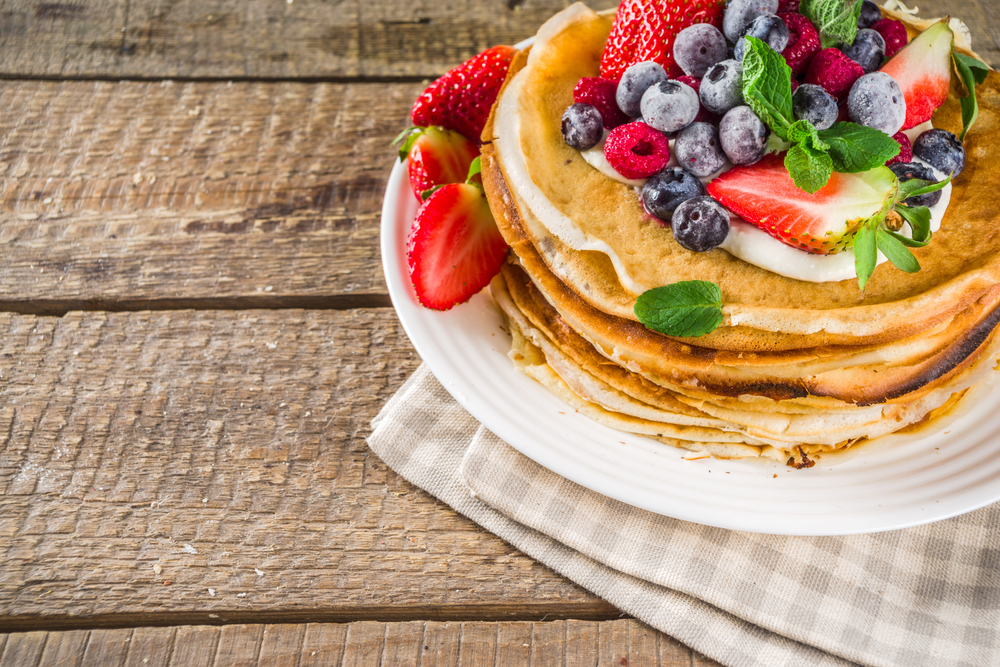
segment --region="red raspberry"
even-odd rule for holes
[[[894,55],[908,43],[908,35],[905,26],[901,21],[887,18],[882,18],[874,23],[870,28],[881,34],[886,44],[885,57],[886,61]]]
[[[900,145],[901,149],[899,154],[885,163],[887,166],[898,163],[907,163],[912,162],[912,148],[911,143],[908,137],[904,132],[900,131],[891,138],[895,139]]]
[[[779,4],[777,12],[779,15],[783,13],[799,13],[799,0],[779,0]]]
[[[650,177],[660,171],[669,162],[669,142],[667,137],[643,122],[637,121],[620,126],[609,133],[604,150],[605,156],[613,168],[626,179],[641,179]]]
[[[794,75],[799,76],[806,71],[813,57],[821,48],[820,38],[818,32],[809,19],[797,13],[783,13],[778,16],[784,21],[789,31],[789,39],[787,45],[782,54]]]
[[[605,130],[609,130],[631,121],[630,117],[621,110],[616,101],[617,82],[601,77],[584,77],[579,81],[574,89],[574,102],[593,105],[600,112]]]
[[[722,117],[707,110],[704,106],[700,104],[698,113],[693,122],[705,122],[717,124]],[[698,94],[701,80],[688,75],[679,75],[675,80],[689,86]]]
[[[794,95],[794,93],[799,86],[800,85],[796,78],[792,78],[790,82],[791,86],[791,91]]]
[[[804,82],[822,86],[829,94],[838,99],[846,98],[853,85],[864,73],[862,67],[836,48],[831,47],[819,51],[813,58],[808,69]]]

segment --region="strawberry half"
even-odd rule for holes
[[[698,23],[711,23],[720,29],[726,0],[623,0],[619,6],[601,59],[601,75],[607,79],[618,80],[629,66],[643,61],[654,61],[660,63],[672,78],[681,73],[675,66],[673,56],[673,44],[675,36],[683,29]]]
[[[784,166],[783,155],[772,154],[753,165],[736,167],[710,182],[707,187],[709,194],[729,210],[786,244],[816,254],[834,254],[852,244],[854,235],[861,222],[879,211],[893,191],[895,177],[889,169],[881,168],[858,174],[834,173],[827,184],[816,193],[810,194],[798,189]]]
[[[419,96],[411,110],[411,122],[418,127],[439,126],[456,131],[471,140],[478,143],[492,106],[506,77],[509,66],[516,50],[508,46],[496,46],[477,55],[451,70],[435,81]]]
[[[906,99],[906,116],[902,129],[909,129],[930,119],[937,108],[947,99],[951,78],[953,34],[945,19],[924,31],[889,60],[881,69],[897,81]]]
[[[407,256],[411,279],[419,301],[425,307],[437,310],[447,310],[458,304],[466,302],[488,284],[499,271],[506,257],[507,245],[497,227],[482,188],[475,184],[467,182],[446,185],[436,190],[419,209],[407,239]],[[477,170],[475,164],[470,172],[470,181]]]
[[[400,150],[400,159],[408,159],[408,174],[411,187],[418,201],[423,202],[425,193],[437,186],[452,183],[460,183],[465,181],[471,164],[479,154],[479,147],[459,133],[439,127],[418,128],[414,127],[402,132],[394,144],[406,138]]]

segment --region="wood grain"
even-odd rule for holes
[[[491,667],[584,667],[691,667],[693,657],[689,649],[667,636],[631,619],[601,623],[577,621],[473,623],[446,623],[428,622],[277,625],[185,626],[174,628],[136,628],[132,630],[101,630],[0,635],[0,667],[42,667],[79,665],[79,655],[63,654],[64,662],[53,662],[48,648],[55,646],[87,647],[88,656],[95,646],[120,646],[124,639],[129,649],[108,654],[104,667],[193,667],[212,665],[251,667],[312,667],[320,665],[352,665],[394,667],[469,667],[476,664]],[[596,640],[584,645],[570,645],[565,640],[572,627],[575,634],[589,636]],[[617,638],[614,652],[602,653],[601,638],[610,633]],[[447,645],[455,650],[440,652],[435,638],[448,637]],[[720,667],[717,663],[699,656],[696,664],[700,667]]]

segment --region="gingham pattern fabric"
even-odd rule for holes
[[[1000,664],[1000,504],[950,520],[896,532],[844,537],[788,537],[728,531],[675,520],[628,506],[580,487],[535,464],[482,427],[441,386],[423,365],[387,404],[373,422],[369,445],[393,470],[522,551],[623,610],[729,667],[757,667],[850,665],[980,667]]]

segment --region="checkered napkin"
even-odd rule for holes
[[[792,537],[746,533],[706,527],[653,514],[607,498],[565,480],[523,456],[480,425],[439,384],[426,366],[421,366],[374,419],[369,445],[393,470],[522,551],[633,616],[729,667],[830,666],[850,665],[963,667],[1000,665],[1000,504],[935,524],[893,532],[843,537]]]

